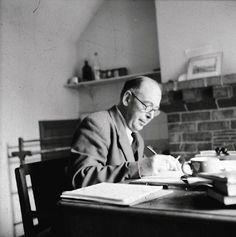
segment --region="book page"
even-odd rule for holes
[[[178,184],[183,184],[183,182],[181,179],[181,177],[185,174],[181,171],[162,171],[164,172],[160,172],[158,175],[152,176],[145,176],[140,179],[132,180],[131,183],[138,183],[159,185]]]
[[[199,176],[202,177],[216,181],[226,182],[231,183],[236,183],[236,170],[232,170],[230,171],[223,171],[215,173],[199,173]]]
[[[160,186],[167,185],[182,185],[184,184],[193,185],[208,184],[212,182],[211,180],[202,177],[194,176],[186,176],[185,179],[182,179],[182,176],[184,176],[184,173],[181,171],[163,171],[165,172],[160,172],[160,174],[155,176],[147,176],[143,177],[140,179],[138,179],[130,181],[130,183],[137,184],[147,184]]]

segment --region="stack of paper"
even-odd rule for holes
[[[74,199],[92,201],[105,203],[119,205],[129,206],[143,202],[155,199],[171,193],[172,191],[168,190],[164,190],[159,186],[151,186],[139,185],[119,183],[101,183],[70,191],[66,191],[62,193],[61,198]]]

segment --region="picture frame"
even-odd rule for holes
[[[187,75],[187,79],[189,80],[193,79],[211,77],[215,76],[219,76],[221,75],[222,65],[222,52],[219,52],[215,53],[203,55],[202,55],[190,58],[188,65]]]

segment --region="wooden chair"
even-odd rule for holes
[[[33,163],[23,164],[19,167],[15,169],[15,173],[19,197],[21,209],[23,225],[25,234],[26,237],[43,236],[52,236],[52,231],[51,233],[52,226],[55,222],[58,216],[57,209],[57,202],[59,198],[62,191],[71,189],[67,176],[67,172],[68,158],[61,158],[59,159],[55,159]],[[32,210],[32,206],[30,202],[30,190],[32,190],[36,210],[34,211]],[[29,175],[31,182],[31,187],[29,187],[28,177]],[[34,223],[36,217],[39,223],[36,226]]]

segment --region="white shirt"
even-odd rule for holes
[[[132,132],[128,127],[126,122],[122,114],[118,108],[117,106],[117,109],[121,118],[123,124],[124,124],[127,135],[129,140],[130,144],[131,145],[133,141],[133,138],[131,134],[132,134]]]

